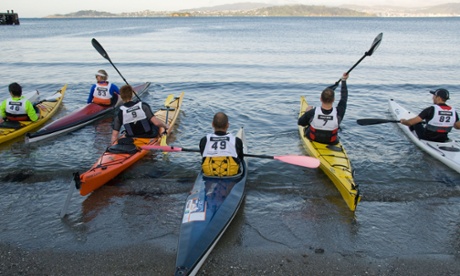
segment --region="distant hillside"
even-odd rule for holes
[[[448,3],[450,4],[445,4],[429,7],[414,10],[418,13],[423,13],[442,14],[460,14],[460,3]]]
[[[433,6],[418,8],[414,8],[391,6],[367,6],[347,5],[339,6],[341,7],[359,11],[373,13],[379,16],[385,17],[388,16],[410,16],[414,17],[417,16],[421,17],[438,16],[460,16],[460,3],[448,3],[450,4],[445,4]]]
[[[127,12],[116,14],[91,10],[85,10],[63,15],[59,14],[47,16],[49,18],[87,18],[110,17],[156,17],[189,16],[201,17],[212,16],[279,16],[306,16],[355,17],[366,17],[371,16],[390,17],[394,16],[407,17],[453,16],[460,16],[460,3],[453,3],[433,6],[420,8],[413,8],[389,6],[367,6],[345,5],[338,7],[321,6],[311,5],[289,5],[277,6],[261,3],[244,2],[242,3],[206,7],[176,11],[153,11],[147,10],[136,12]]]
[[[112,13],[106,12],[101,12],[93,10],[82,10],[80,11],[63,15],[59,14],[53,15],[47,17],[57,18],[61,17],[72,18],[91,17],[116,17],[117,15]]]
[[[194,9],[190,9],[182,10],[183,11],[188,11],[186,12],[195,11],[244,11],[257,9],[274,6],[272,5],[274,4],[260,3],[247,2],[243,2],[241,3],[227,4],[214,6],[210,7],[203,7]]]
[[[345,16],[355,17],[370,16],[374,16],[371,14],[366,12],[362,12],[344,8],[321,6],[299,5],[287,5],[283,6],[275,6],[257,9],[256,11],[257,15],[266,16]]]

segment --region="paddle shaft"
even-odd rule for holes
[[[73,192],[75,188],[74,181],[74,179],[72,179],[70,183],[70,186],[69,191],[66,198],[63,208],[61,210],[60,217],[63,218],[67,213],[67,209],[69,205]]]
[[[383,33],[380,33],[374,40],[372,44],[370,49],[351,67],[346,73],[347,74],[349,74],[365,57],[370,56],[373,54],[373,53],[378,47],[382,39]],[[339,84],[342,79],[341,77],[335,84],[330,87],[334,90]]]
[[[247,157],[263,158],[268,159],[275,159],[275,157],[274,156],[264,155],[256,155],[252,154],[244,153],[244,156]],[[200,152],[200,150],[196,149],[192,149],[182,148],[182,151],[191,152]]]
[[[107,53],[99,42],[94,38],[92,40],[92,44],[95,49],[99,52],[101,56],[108,60],[110,63],[118,73],[123,80],[128,86],[129,84],[126,80],[121,73],[113,63]],[[134,95],[136,96],[139,101],[141,101],[141,100],[135,91],[133,90]]]
[[[172,94],[170,95],[169,95],[165,101],[166,113],[165,120],[165,124],[168,124],[168,117],[170,108],[170,104],[175,100]],[[163,133],[163,135],[161,139],[160,145],[165,146],[167,145],[166,140],[167,142],[167,129],[165,129]]]
[[[386,123],[400,123],[400,121],[398,120],[378,119],[380,118],[370,118],[368,119],[358,119],[357,122],[360,125],[372,125]]]

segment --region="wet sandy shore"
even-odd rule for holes
[[[336,252],[332,253],[326,252],[320,248],[303,250],[288,250],[276,249],[264,250],[234,247],[230,249],[217,246],[202,267],[198,275],[460,275],[460,262],[457,258],[438,256],[414,256],[380,259],[376,259],[358,254],[346,255]],[[141,246],[96,252],[67,252],[48,250],[25,250],[6,244],[0,244],[0,274],[5,275],[174,275],[173,266],[175,259],[175,252],[167,252],[163,249],[155,249],[149,246]]]

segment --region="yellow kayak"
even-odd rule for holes
[[[41,126],[49,120],[57,111],[62,102],[67,86],[67,84],[62,87],[62,88],[52,95],[47,97],[35,105],[39,113],[39,117],[37,121],[34,122],[30,121],[7,121],[0,124],[0,144],[8,141],[20,136],[37,128]]]
[[[303,145],[309,156],[320,159],[320,167],[325,174],[330,178],[339,191],[351,211],[355,211],[357,205],[361,198],[361,197],[358,187],[355,183],[353,177],[353,171],[347,154],[342,144],[340,143],[333,145],[324,144],[312,141],[305,137],[304,132],[304,127],[299,125],[299,133],[303,142]],[[303,115],[308,105],[305,97],[301,96],[300,110],[299,117]]]

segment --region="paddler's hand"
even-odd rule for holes
[[[304,111],[307,112],[314,108],[314,106],[307,106],[306,110]]]
[[[349,75],[350,74],[344,73],[342,76],[342,80],[341,78],[342,82],[344,82],[348,79]]]
[[[407,126],[410,126],[409,121],[405,119],[400,119],[400,123]]]

